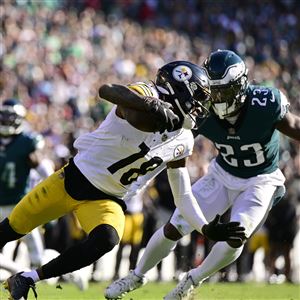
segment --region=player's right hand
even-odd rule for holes
[[[241,242],[245,240],[246,238],[245,232],[245,228],[241,226],[239,222],[235,222],[221,223],[220,220],[220,215],[216,215],[215,219],[209,223],[204,225],[202,228],[203,235],[209,239],[215,241],[228,241],[232,242],[241,241]]]
[[[154,115],[155,121],[160,132],[163,132],[164,130],[171,131],[178,125],[179,121],[180,121],[178,116],[173,112],[173,106],[169,103],[153,97],[147,97],[148,103],[150,109],[149,109]]]

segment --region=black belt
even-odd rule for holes
[[[127,206],[123,200],[114,196],[107,194],[94,186],[90,182],[81,172],[75,164],[72,158],[69,160],[69,164],[64,167],[65,180],[64,182],[67,193],[73,198],[78,201],[83,200],[100,200],[107,199],[112,200],[118,203],[122,208],[125,213]]]

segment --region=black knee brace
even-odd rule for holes
[[[88,237],[87,242],[88,243],[90,247],[94,247],[95,254],[96,256],[100,254],[102,256],[104,251],[104,253],[106,253],[112,250],[119,242],[119,237],[117,232],[115,228],[110,225],[106,224],[102,224],[93,229],[90,233]]]
[[[39,273],[43,279],[60,276],[67,273],[72,272],[79,269],[89,265],[97,260],[106,253],[112,250],[119,242],[119,237],[116,230],[110,225],[106,224],[102,224],[93,229],[87,238],[82,242],[76,245],[71,247],[63,253],[42,267]]]
[[[14,231],[10,225],[9,222],[8,218],[6,218],[1,222],[0,223],[0,249],[2,249],[5,245],[8,242],[16,240],[24,236],[24,234],[20,234]]]

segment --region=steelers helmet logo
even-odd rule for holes
[[[185,149],[184,145],[179,145],[175,148],[174,153],[174,158],[175,158],[183,154]]]
[[[182,65],[180,65],[173,69],[173,70],[172,74],[175,80],[182,82],[188,80],[192,77],[192,71],[189,67]]]

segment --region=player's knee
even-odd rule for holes
[[[107,252],[111,251],[119,242],[119,237],[117,232],[115,228],[110,225],[106,224],[101,224],[93,229],[90,233],[88,237],[88,242],[89,246],[91,246],[102,255]]]
[[[178,231],[176,227],[169,222],[164,226],[164,233],[165,237],[171,240],[175,241],[179,240],[182,236],[180,232]]]
[[[9,222],[8,218],[6,218],[1,222],[0,223],[0,249],[8,242],[19,239],[20,238],[24,236],[24,234],[20,234],[13,230],[9,223]]]
[[[228,245],[232,247],[233,248],[239,248],[245,244],[247,240],[247,238],[245,238],[240,240],[234,241],[227,241]]]

